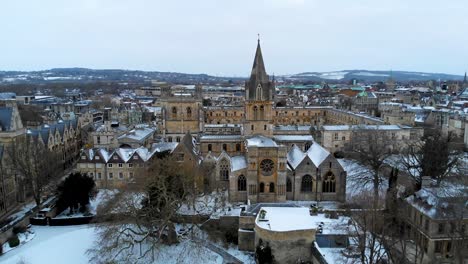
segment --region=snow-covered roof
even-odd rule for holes
[[[463,212],[463,218],[468,220],[468,212],[464,209],[467,205],[468,195],[468,188],[464,185],[449,183],[445,183],[441,182],[440,186],[428,187],[424,187],[412,196],[406,198],[406,201],[419,211],[424,214],[433,219],[451,219],[460,217],[460,212]]]
[[[273,129],[276,131],[309,131],[310,127],[310,125],[277,125],[276,127],[275,125]]]
[[[200,141],[217,140],[242,140],[242,136],[240,135],[204,135],[200,137]]]
[[[258,135],[251,138],[246,139],[247,147],[278,147],[277,143],[270,138],[260,135]]]
[[[330,155],[330,152],[325,149],[317,143],[314,142],[310,148],[308,149],[307,154],[317,168],[320,164]]]
[[[325,125],[321,127],[325,130],[333,131],[352,130],[356,129],[356,130],[360,129],[369,130],[400,130],[408,127],[405,127],[397,125]]]
[[[306,155],[298,146],[294,145],[289,152],[288,151],[287,158],[288,162],[292,168],[292,169],[296,169],[297,167],[302,161]]]
[[[293,142],[300,141],[312,141],[313,139],[314,138],[310,135],[277,135],[272,138],[277,141],[295,141]]]
[[[169,150],[171,152],[177,147],[178,143],[176,142],[162,142],[160,143],[156,143],[152,144],[152,149],[156,151],[157,152],[162,152],[167,151]]]
[[[113,151],[109,151],[103,148],[101,148],[98,150],[100,155],[101,155],[105,162],[107,162],[111,159],[110,158],[114,152]]]
[[[123,148],[118,148],[117,150],[116,148],[116,152],[119,156],[124,162],[128,162],[128,160],[132,157],[135,152],[135,149]]]
[[[140,128],[134,129],[123,135],[117,138],[120,140],[126,139],[129,140],[141,141],[144,140],[150,136],[155,132],[155,129],[153,128],[143,127],[145,128]]]
[[[235,157],[231,157],[231,170],[232,172],[247,168],[247,161],[245,157],[246,156],[233,156]]]
[[[317,223],[313,220],[313,216],[311,216],[308,208],[294,207],[262,207],[257,217],[256,222],[257,226],[263,229],[279,232],[283,232],[299,230],[314,230],[318,227]],[[262,210],[266,211],[265,218],[268,221],[261,221],[260,218]]]

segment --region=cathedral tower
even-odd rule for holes
[[[266,72],[260,45],[260,40],[258,40],[256,52],[251,73],[250,78],[245,84],[245,116],[244,133],[246,136],[257,134],[268,136],[272,136],[272,130],[273,106],[275,94],[275,90],[274,83],[269,78]]]

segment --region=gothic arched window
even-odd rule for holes
[[[256,106],[253,107],[254,120],[257,120],[258,118],[258,107]]]
[[[272,193],[275,191],[275,187],[273,182],[270,182],[269,187],[269,192]]]
[[[264,105],[260,106],[260,119],[263,120],[264,118],[264,106],[262,106]]]
[[[246,179],[244,175],[240,175],[238,178],[238,191],[246,191]]]
[[[261,84],[258,84],[256,91],[256,100],[263,100],[263,97],[262,88]]]
[[[330,171],[326,174],[322,187],[322,191],[328,193],[334,193],[336,190],[336,182],[334,174]]]
[[[237,152],[241,151],[241,146],[238,142],[236,145],[236,150]]]
[[[290,178],[288,176],[286,183],[286,192],[292,192],[292,183]]]
[[[176,107],[172,107],[172,118],[177,118],[177,108]]]
[[[187,107],[186,111],[187,117],[187,118],[191,118],[192,114],[192,110],[191,107]]]
[[[219,164],[219,170],[220,180],[224,181],[228,181],[229,179],[229,172],[230,168],[228,160],[224,159],[222,159]]]
[[[312,177],[309,175],[305,175],[302,177],[301,186],[301,192],[312,192]]]
[[[265,185],[262,181],[259,186],[259,192],[263,193],[265,188]]]
[[[208,151],[212,151],[212,144],[208,144]]]
[[[306,142],[304,146],[304,151],[307,151],[310,147],[311,146],[309,142]]]

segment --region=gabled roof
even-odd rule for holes
[[[287,155],[287,160],[292,169],[294,169],[294,171],[297,167],[303,160],[306,155],[298,146],[294,145]]]
[[[232,172],[240,170],[247,168],[247,161],[245,157],[246,156],[235,156],[231,158],[231,170]]]
[[[273,140],[270,138],[261,135],[257,135],[250,138],[246,139],[246,143],[247,147],[278,147],[277,143]]]
[[[198,151],[196,147],[196,141],[192,136],[188,130],[182,139],[181,144],[185,146],[187,150],[191,152],[193,154],[197,156],[198,155]]]
[[[321,146],[318,143],[314,142],[307,152],[307,156],[309,157],[316,167],[320,166],[323,161],[330,155],[330,152],[329,152]]]

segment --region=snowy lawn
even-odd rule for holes
[[[38,226],[33,227],[36,237],[29,242],[7,253],[0,257],[0,263],[10,263],[15,264],[22,261],[29,264],[50,263],[88,263],[88,259],[85,253],[87,249],[91,246],[94,239],[94,229],[86,225],[80,226],[68,226],[60,227]]]
[[[5,254],[5,253],[20,247],[26,243],[30,241],[35,237],[35,233],[31,232],[33,231],[28,230],[27,232],[21,233],[18,234],[18,238],[21,244],[16,247],[11,248],[9,245],[9,243],[7,242],[3,244],[3,254]]]
[[[86,251],[93,246],[96,238],[93,225],[79,225],[77,226],[34,226],[35,238],[23,245],[21,245],[0,257],[0,263],[15,264],[21,261],[28,264],[43,264],[41,263],[58,264],[80,264],[89,262],[89,258]],[[222,263],[224,258],[200,245],[188,241],[184,241],[174,246],[162,246],[160,252],[155,255],[157,260],[153,263],[162,263],[166,264],[177,263]],[[151,263],[146,260],[138,263]]]

